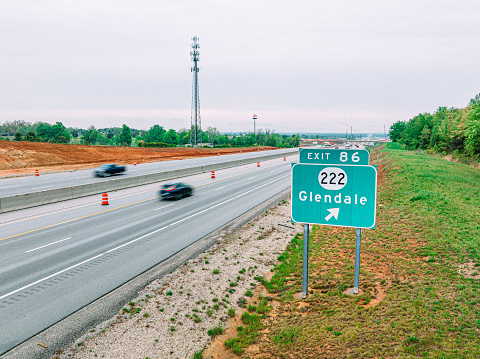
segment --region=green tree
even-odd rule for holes
[[[39,122],[37,126],[36,131],[37,137],[39,137],[42,141],[46,141],[47,142],[50,140],[51,136],[51,125],[47,123],[43,122]]]
[[[173,129],[169,129],[165,136],[164,142],[169,144],[176,145],[178,142],[178,136],[177,132]]]
[[[16,132],[15,135],[15,141],[22,141],[22,136],[20,132]]]
[[[468,117],[467,127],[465,131],[465,137],[466,135],[465,144],[465,149],[469,155],[474,156],[480,156],[480,102],[472,106],[472,110],[469,112]]]
[[[26,134],[26,140],[31,142],[35,142],[36,140],[36,136],[34,132],[30,131]]]
[[[403,131],[405,130],[406,125],[404,121],[399,121],[391,125],[389,132],[389,136],[390,138],[393,142],[397,142],[402,139],[403,135]]]
[[[68,131],[67,130],[65,126],[60,122],[56,122],[55,124],[51,126],[50,131],[50,141],[57,143],[69,143],[71,138],[70,132]]]
[[[293,147],[299,147],[300,145],[300,143],[301,139],[299,134],[297,133],[294,138],[293,145],[292,143]]]
[[[124,146],[131,146],[132,141],[132,137],[130,128],[127,125],[123,124],[121,133],[119,136],[118,140],[118,144]]]
[[[100,134],[92,124],[83,134],[83,143],[87,145],[95,145],[100,135]]]
[[[164,136],[165,138],[166,131],[163,127],[158,125],[153,125],[148,131],[146,137],[146,141],[149,142],[165,142]]]

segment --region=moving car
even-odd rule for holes
[[[159,195],[161,199],[173,199],[178,200],[182,198],[187,196],[191,196],[193,191],[191,187],[183,183],[177,182],[178,183],[174,183],[164,184],[161,188],[159,192]]]
[[[119,166],[115,164],[105,164],[94,170],[94,175],[98,177],[104,177],[113,175],[125,172],[127,167],[123,166]]]

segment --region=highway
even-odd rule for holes
[[[2,214],[0,218],[0,315],[2,323],[0,327],[0,355],[151,268],[220,227],[290,186],[290,161],[298,161],[298,156],[290,156],[285,162],[282,158],[261,163],[261,168],[254,164],[218,171],[215,179],[211,179],[209,174],[197,175],[180,179],[194,187],[194,195],[178,201],[161,201],[158,197],[159,183],[114,192],[110,194],[109,206],[101,206],[99,195]],[[183,165],[186,161],[176,161],[174,165]],[[212,161],[213,157],[194,160]],[[165,167],[172,164],[160,163]]]
[[[181,169],[204,165],[207,165],[249,158],[254,158],[287,151],[293,153],[298,153],[298,148],[293,149],[286,149],[256,152],[248,152],[248,153],[206,157],[173,161],[163,161],[127,166],[127,170],[125,174],[103,178],[94,177],[92,169],[87,170],[69,171],[57,173],[47,174],[40,173],[40,176],[30,176],[0,179],[0,197],[10,196],[59,188],[70,187],[99,182],[125,177],[130,177]]]

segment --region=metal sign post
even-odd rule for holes
[[[308,276],[309,254],[309,224],[304,224],[303,243],[303,274],[302,295],[302,299],[305,299],[307,295],[308,287]]]
[[[360,255],[361,235],[361,229],[357,227],[356,232],[356,237],[355,256],[355,260],[354,281],[354,285],[353,294],[358,294],[359,279],[360,261]]]

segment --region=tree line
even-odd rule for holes
[[[127,146],[150,147],[169,147],[187,145],[190,141],[190,129],[166,129],[159,125],[154,125],[148,130],[133,129],[124,124],[120,127],[102,128],[97,129],[93,125],[86,129],[78,128],[66,128],[60,121],[52,125],[45,122],[30,123],[22,120],[14,121],[6,121],[0,125],[0,138],[8,139],[12,136],[15,141],[47,142],[52,143],[75,143],[89,145]],[[229,135],[222,134],[214,127],[208,127],[202,134],[202,143],[217,147],[241,147],[260,146],[283,147],[298,147],[300,143],[300,135],[284,135],[273,132],[260,130],[255,133],[244,133]]]
[[[463,108],[456,108],[438,107],[436,111],[432,114],[427,112],[419,114],[407,121],[399,121],[395,123],[390,127],[389,134],[392,141],[398,142],[404,144],[407,149],[416,149],[431,150],[438,153],[471,157],[476,159],[480,158],[480,94],[477,94],[469,103],[467,107]]]

